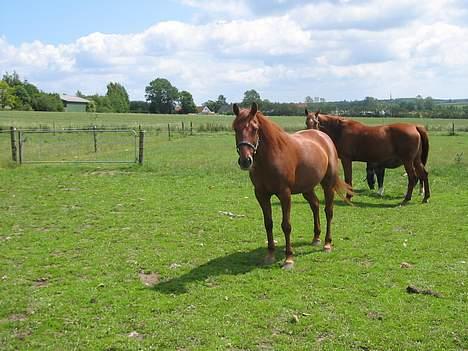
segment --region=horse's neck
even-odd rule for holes
[[[257,152],[261,158],[267,161],[275,156],[279,152],[281,152],[286,145],[288,136],[289,135],[279,127],[275,125],[270,121],[262,122],[259,132],[259,143]]]

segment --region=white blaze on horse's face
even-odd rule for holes
[[[235,130],[236,134],[236,145],[237,151],[239,155],[238,163],[241,169],[245,170],[249,170],[253,165],[254,160],[254,156],[257,150],[258,144],[258,122],[254,116],[253,118],[249,120],[242,126],[241,126]]]

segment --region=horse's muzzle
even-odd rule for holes
[[[247,158],[240,158],[238,159],[238,163],[241,169],[244,170],[248,170],[252,167],[253,163],[253,159],[252,156],[248,156]]]

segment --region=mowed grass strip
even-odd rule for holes
[[[468,216],[466,211],[468,194],[467,136],[431,136],[431,150],[428,164],[432,194],[429,205],[422,205],[417,194],[408,206],[398,207],[407,186],[402,168],[387,171],[384,197],[380,198],[366,188],[363,163],[354,165],[356,194],[353,207],[336,200],[333,229],[334,251],[329,255],[310,245],[312,237],[312,218],[308,204],[299,196],[294,196],[292,206],[293,246],[296,256],[296,268],[290,273],[280,269],[285,244],[280,227],[280,206],[276,199],[273,204],[275,237],[278,241],[277,264],[265,267],[261,264],[266,248],[263,220],[247,174],[238,169],[233,134],[219,133],[168,140],[148,137],[145,166],[25,166],[13,168],[6,164],[0,171],[0,349],[101,350],[173,349],[188,350],[226,349],[239,350],[367,349],[456,350],[467,348],[467,296],[466,292]],[[405,292],[409,285],[439,293],[440,297]]]

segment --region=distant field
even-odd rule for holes
[[[88,113],[32,112],[10,111],[0,111],[0,128],[8,128],[12,126],[24,128],[36,128],[43,127],[52,128],[85,127],[94,125],[98,126],[113,127],[130,127],[137,128],[140,124],[143,128],[150,129],[157,129],[166,130],[169,123],[179,127],[183,121],[186,128],[191,121],[195,129],[202,128],[202,129],[220,127],[226,129],[230,129],[233,116],[217,115],[210,116],[204,115],[166,115],[144,114],[102,114]],[[468,131],[468,119],[464,120],[411,118],[355,118],[367,124],[387,124],[397,122],[402,122],[417,123],[425,125],[432,131],[440,131],[444,132],[450,129],[453,121],[456,129],[461,130]],[[299,130],[305,127],[305,116],[284,116],[282,117],[270,117],[275,121],[279,123],[288,130]]]

